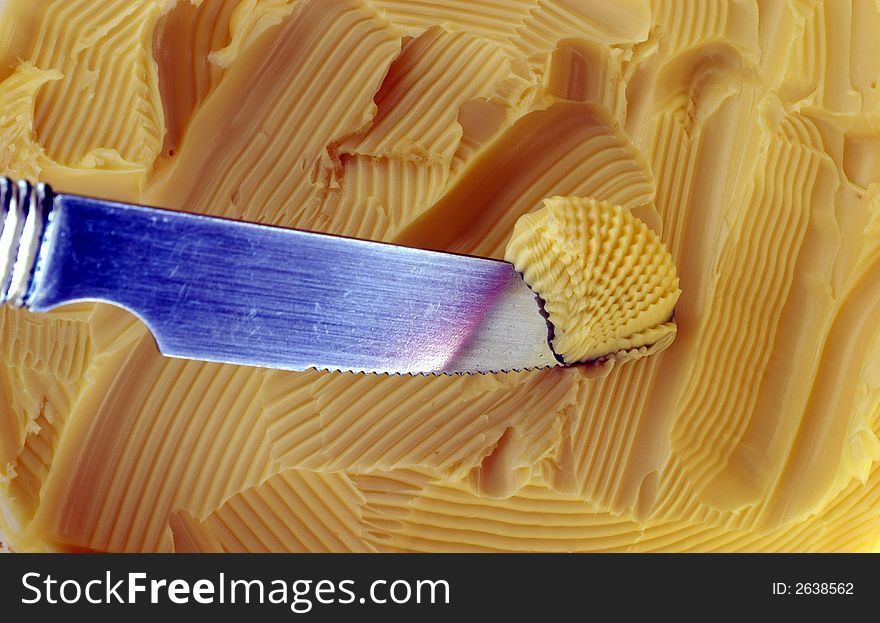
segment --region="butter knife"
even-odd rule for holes
[[[311,369],[394,374],[483,373],[560,366],[548,342],[548,327],[538,299],[509,262],[424,250],[363,240],[196,215],[54,192],[48,185],[0,178],[0,303],[40,312],[78,301],[106,302],[129,310],[146,324],[164,356],[291,370]]]

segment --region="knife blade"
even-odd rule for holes
[[[538,298],[508,262],[191,214],[54,192],[49,186],[0,177],[0,303],[41,313],[72,302],[99,301],[122,307],[140,318],[151,331],[161,353],[165,356],[289,370],[319,370],[398,374],[485,373],[561,366],[550,346],[547,323]]]

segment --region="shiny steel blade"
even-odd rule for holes
[[[38,187],[17,211],[16,231],[24,232],[29,209],[39,211],[46,227],[36,227],[18,243],[19,271],[31,276],[24,291],[18,284],[19,303],[36,312],[79,300],[102,301],[124,307],[142,319],[151,330],[162,353],[169,356],[292,370],[319,369],[385,373],[466,373],[517,370],[558,365],[548,342],[548,328],[536,297],[509,263],[149,208],[61,194],[47,201],[48,188]],[[7,286],[4,298],[11,299],[13,292]]]

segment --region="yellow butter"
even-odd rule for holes
[[[182,210],[500,258],[509,247],[527,253],[540,233],[549,250],[531,262],[545,295],[578,309],[619,309],[621,316],[555,312],[561,348],[578,356],[666,349],[623,365],[464,377],[390,377],[270,371],[161,358],[144,326],[117,308],[83,304],[42,315],[0,308],[0,541],[18,550],[204,551],[871,551],[880,547],[880,65],[877,52],[880,8],[873,2],[767,2],[744,0],[357,0],[8,0],[0,16],[0,173],[45,180],[59,189]],[[611,287],[589,294],[593,263],[550,279],[566,241],[590,241],[576,220],[549,222],[574,207],[551,197],[574,197],[626,262],[660,239],[682,283],[673,327],[666,324],[675,286],[663,252],[654,264],[662,288]],[[646,326],[620,321],[647,301]]]
[[[609,357],[629,359],[668,347],[675,335],[675,325],[671,320],[680,292],[674,264],[662,241],[642,222],[621,207],[587,198],[553,197],[545,200],[543,208],[518,219],[506,248],[505,258],[521,272],[526,282],[541,298],[553,329],[552,348],[567,363],[594,361]]]

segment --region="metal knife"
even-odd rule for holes
[[[292,370],[314,369],[395,374],[479,373],[530,369],[560,365],[549,344],[549,327],[538,299],[509,262],[404,247],[356,239],[196,215],[53,192],[48,185],[0,179],[0,303],[40,312],[77,301],[101,301],[119,306],[138,316],[148,327],[165,356]]]

